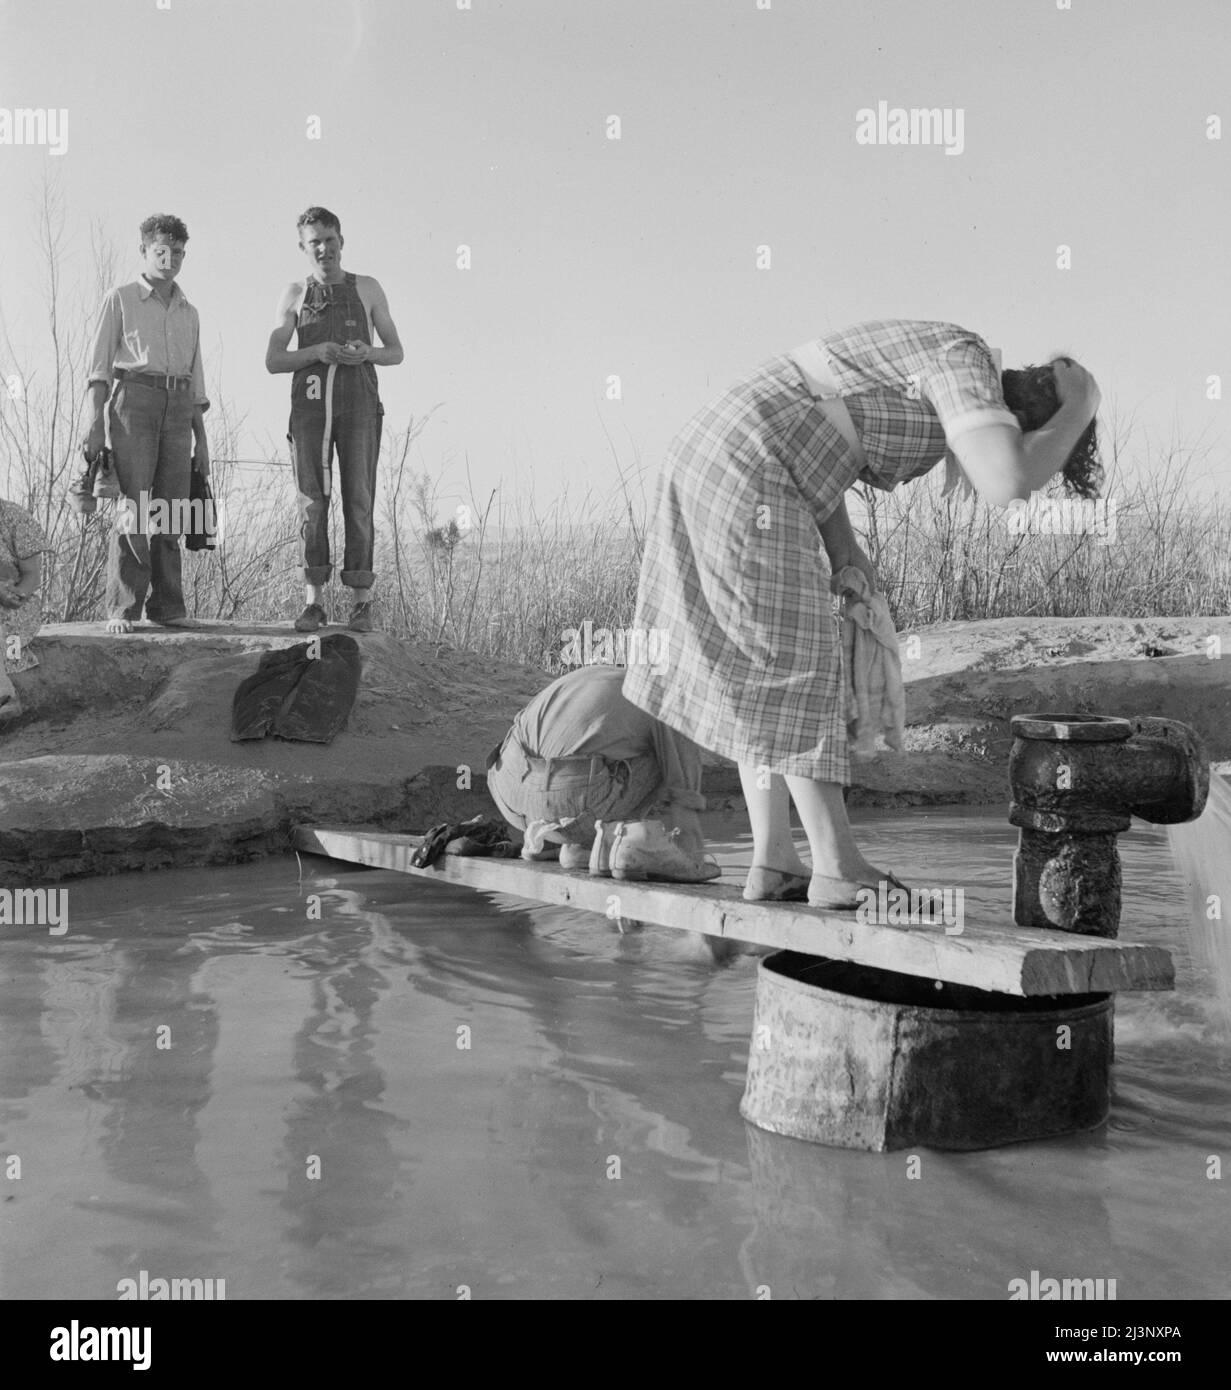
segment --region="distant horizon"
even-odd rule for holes
[[[96,0],[0,6],[0,251],[0,303],[16,343],[46,339],[32,238],[39,184],[54,175],[66,207],[62,271],[70,282],[86,273],[94,227],[118,250],[117,275],[135,274],[137,223],[154,210],[183,216],[191,235],[181,284],[201,313],[206,375],[241,415],[240,458],[284,451],[290,380],[263,369],[278,293],[305,270],[294,221],[309,203],[331,207],[344,226],[343,267],[379,278],[407,351],[403,366],[378,370],[389,430],[434,411],[414,456],[464,502],[466,460],[477,492],[534,482],[538,496],[615,482],[614,460],[651,478],[673,435],[711,398],[762,360],[845,324],[881,316],[956,321],[978,332],[1014,366],[1066,348],[1090,367],[1103,388],[1103,420],[1134,416],[1155,440],[1209,451],[1194,497],[1231,489],[1231,454],[1222,392],[1231,388],[1224,306],[1231,301],[1225,54],[1231,50],[1231,7],[1218,0],[1186,0],[1166,13],[1144,0],[1003,0],[993,8],[978,0],[833,0],[822,9],[794,0],[530,0],[406,6],[391,0],[256,0],[239,14],[179,0],[164,8]],[[137,50],[146,56],[139,83],[99,82]],[[304,84],[328,56],[329,84]]]

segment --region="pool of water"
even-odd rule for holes
[[[0,1297],[112,1298],[127,1277],[224,1279],[227,1299],[316,1298],[527,1298],[1004,1298],[1015,1277],[1116,1278],[1118,1298],[1226,1298],[1231,1174],[1214,1179],[1212,1159],[1231,1168],[1231,1044],[1220,1027],[1211,983],[1187,951],[1183,898],[1161,828],[1137,827],[1122,839],[1126,938],[1167,944],[1177,957],[1177,992],[1119,995],[1113,1118],[1092,1134],[971,1154],[873,1154],[818,1147],[760,1132],[739,1117],[755,988],[754,958],[716,967],[691,938],[658,927],[623,935],[602,918],[314,859],[70,882],[65,936],[26,926],[0,929]],[[1016,833],[996,811],[862,813],[856,826],[869,857],[914,881],[963,886],[968,921],[982,904],[1005,910]],[[717,852],[733,882],[751,855],[739,822],[723,824]]]

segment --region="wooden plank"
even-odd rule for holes
[[[1125,990],[1161,990],[1174,988],[1174,967],[1165,948],[1000,923],[965,923],[961,935],[946,935],[943,925],[890,926],[856,922],[853,912],[835,913],[803,904],[743,902],[738,888],[728,885],[677,885],[623,881],[564,870],[557,864],[493,858],[445,856],[427,870],[411,867],[410,857],[422,837],[323,826],[296,827],[292,843],[301,851],[486,891],[513,894],[530,899],[807,954],[854,961],[870,966],[1018,996],[1059,995]]]

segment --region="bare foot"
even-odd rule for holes
[[[120,635],[132,634],[133,628],[133,622],[124,618],[117,617],[108,619],[106,625],[106,630],[109,634]]]

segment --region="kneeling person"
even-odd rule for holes
[[[624,668],[598,665],[579,668],[551,683],[519,713],[501,745],[488,757],[487,786],[498,808],[510,824],[526,833],[524,858],[549,858],[545,844],[559,844],[561,866],[624,878],[660,878],[681,882],[702,882],[719,876],[718,865],[704,860],[704,840],[698,814],[707,804],[701,792],[701,752],[689,739],[631,704],[622,695]],[[661,820],[644,819],[654,808],[661,808]]]

